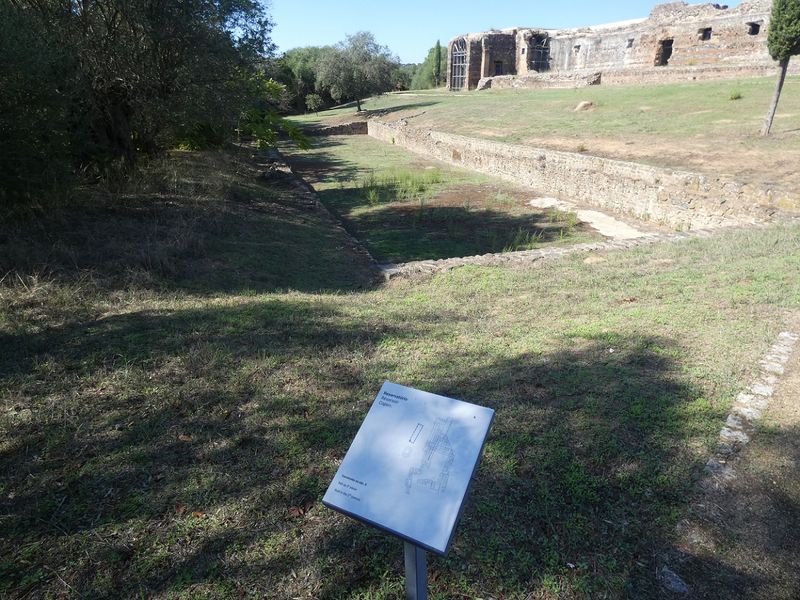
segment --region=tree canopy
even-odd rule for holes
[[[800,54],[800,0],[774,0],[768,37],[768,46],[771,56],[776,60],[780,61],[787,60],[792,56]]]
[[[774,94],[763,126],[761,131],[762,135],[769,135],[788,69],[789,61],[792,56],[800,54],[800,0],[774,0],[772,9],[768,40],[768,46],[771,56],[779,62],[779,73]]]
[[[317,75],[320,62],[325,55],[334,49],[329,46],[318,47],[311,46],[296,48],[285,52],[279,61],[280,65],[276,78],[287,86],[288,103],[295,111],[303,111],[306,107],[306,99],[308,95],[318,92],[317,85]],[[324,102],[331,99],[323,93],[318,95]]]
[[[443,52],[439,41],[437,40],[436,45],[430,49],[426,58],[416,71],[411,84],[411,89],[427,89],[440,86],[443,82],[444,75],[447,70],[447,63],[446,52]]]
[[[370,95],[390,91],[393,87],[392,75],[398,62],[389,49],[377,43],[373,35],[368,32],[360,32],[347,37],[346,41],[338,44],[329,52],[325,53],[319,63],[316,83],[318,91],[326,91],[336,102],[357,101],[357,111],[361,111],[361,101]]]
[[[72,0],[13,0],[0,4],[0,50],[4,55],[0,71],[0,125],[4,140],[0,170],[0,202],[21,195],[31,197],[45,186],[39,170],[43,160],[53,173],[49,183],[56,181],[56,163],[60,173],[106,173],[130,168],[141,154],[155,154],[184,141],[191,145],[222,143],[240,122],[241,112],[264,102],[264,86],[258,75],[264,60],[274,52],[270,38],[271,22],[262,3],[256,0],[184,0],[175,3],[156,0]]]

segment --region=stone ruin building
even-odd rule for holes
[[[767,36],[772,0],[749,0],[734,8],[718,4],[689,4],[678,2],[657,5],[647,18],[582,28],[558,30],[530,28],[496,30],[459,36],[448,44],[447,86],[452,91],[509,87],[577,87],[600,84],[651,83],[684,80],[766,75],[775,73],[775,64],[767,51]]]

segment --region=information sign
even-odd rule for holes
[[[385,381],[322,500],[326,506],[394,534],[420,547],[446,556],[474,472],[495,413],[491,409]]]

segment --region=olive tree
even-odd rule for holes
[[[779,62],[779,72],[776,86],[767,116],[761,131],[762,135],[769,135],[785,80],[791,56],[800,54],[800,0],[774,0],[768,38],[768,45],[771,56]]]
[[[371,95],[385,92],[391,90],[393,85],[392,74],[398,62],[387,47],[379,45],[370,32],[358,32],[329,50],[319,61],[316,85],[319,92],[327,91],[336,102],[356,101],[357,111],[361,111],[361,101]]]

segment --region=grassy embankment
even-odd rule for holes
[[[470,136],[600,155],[658,165],[696,170],[714,175],[726,173],[744,181],[796,190],[800,185],[800,77],[787,78],[772,135],[764,139],[759,133],[774,87],[774,79],[769,77],[734,81],[713,81],[655,86],[597,87],[569,90],[492,90],[485,92],[450,93],[443,90],[388,94],[365,102],[364,108],[387,119],[408,118],[411,125]],[[299,122],[310,123],[329,121],[353,114],[354,108],[349,107],[297,117]],[[595,109],[585,112],[574,112],[575,105],[584,100],[594,102]]]
[[[552,245],[569,245],[599,239],[599,235],[578,222],[574,214],[556,210],[542,210],[527,206],[526,202],[536,196],[535,191],[518,189],[493,178],[482,176],[435,161],[422,159],[402,149],[376,141],[366,136],[335,136],[314,139],[311,151],[301,151],[287,147],[284,153],[295,169],[314,186],[323,202],[339,216],[348,228],[380,262],[403,262],[537,248]]]
[[[720,235],[712,239],[605,254],[589,264],[580,255],[530,269],[463,268],[425,280],[374,288],[365,263],[319,213],[296,206],[294,191],[260,186],[251,167],[221,156],[183,153],[151,176],[161,182],[138,191],[38,215],[33,222],[3,220],[0,240],[0,595],[12,598],[398,598],[402,588],[402,545],[395,539],[326,510],[318,501],[384,378],[490,406],[498,412],[472,495],[448,559],[430,559],[431,598],[661,598],[654,576],[660,552],[670,547],[676,521],[682,516],[732,397],[751,376],[756,362],[788,318],[800,311],[800,230],[798,226]],[[791,548],[778,547],[767,553],[776,561]]]

